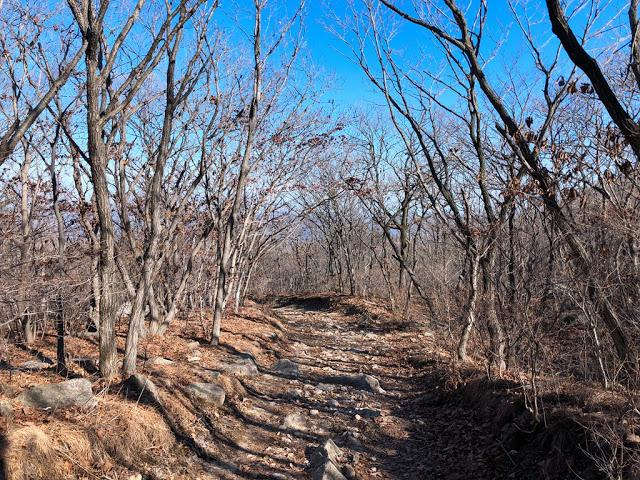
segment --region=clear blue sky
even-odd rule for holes
[[[373,105],[381,105],[383,100],[370,84],[359,67],[350,57],[349,49],[327,26],[337,27],[333,16],[348,20],[353,17],[352,8],[347,0],[307,0],[304,38],[310,63],[313,68],[331,78],[331,90],[329,94],[341,111],[370,110]],[[513,63],[520,61],[531,64],[525,47],[522,43],[505,0],[491,0],[488,25],[483,43],[483,52],[488,53],[499,43],[506,42],[500,49],[500,58],[492,63],[491,68],[497,68],[496,73],[501,76],[507,69],[512,69]],[[438,48],[432,48],[433,37],[421,29],[398,20],[394,15],[390,15],[397,27],[394,45],[405,63],[438,68],[442,61]],[[222,0],[220,9],[216,13],[219,24],[233,35],[240,25],[247,32],[251,31],[253,2],[249,0]],[[286,18],[299,4],[299,0],[269,0],[266,10],[271,10],[274,18]],[[533,12],[538,22],[543,19],[542,12]],[[356,9],[362,7],[362,0],[353,0]],[[398,0],[399,5],[408,6],[410,2]],[[549,30],[543,25],[541,30]]]
[[[303,38],[305,49],[301,60],[305,68],[313,68],[322,77],[327,79],[331,88],[329,95],[339,105],[347,109],[364,108],[372,101],[380,102],[380,98],[376,95],[358,66],[346,56],[348,51],[344,44],[326,27],[333,22],[332,15],[343,17],[348,14],[347,1],[338,0],[307,0],[305,7],[304,32]],[[217,23],[233,37],[238,34],[238,27],[248,33],[252,28],[253,1],[249,0],[222,0],[219,9],[216,13]],[[275,28],[275,21],[289,17],[299,4],[299,0],[269,0],[265,14],[267,28]]]
[[[334,16],[348,20],[353,17],[351,2],[357,8],[362,8],[362,0],[307,0],[304,37],[312,68],[333,77],[331,96],[339,107],[347,111],[369,109],[374,104],[383,104],[382,99],[369,83],[360,68],[349,57],[349,50],[326,26],[335,25]],[[491,60],[487,69],[497,86],[503,81],[505,88],[511,89],[520,82],[529,84],[533,65],[531,53],[516,22],[507,0],[490,0],[488,18],[483,40],[482,56]],[[394,46],[405,65],[412,66],[421,65],[423,69],[438,71],[442,63],[440,48],[434,45],[432,36],[422,29],[401,21],[394,15],[389,15],[397,25]],[[551,32],[546,10],[543,0],[527,2],[515,0],[512,3],[521,19],[528,18],[537,46],[544,45],[541,50],[548,60],[554,55],[557,41]],[[250,30],[253,1],[248,0],[222,0],[219,19],[231,28],[243,22]],[[618,16],[621,3],[606,1],[600,26],[614,18],[609,27],[589,43],[593,46],[604,45],[611,46],[619,36],[616,27],[622,25],[625,20],[624,16]],[[273,10],[273,19],[286,17],[297,8],[300,0],[269,0],[266,7]],[[578,34],[584,21],[585,10],[570,22]],[[396,4],[410,10],[413,2],[409,0],[396,0]],[[474,12],[479,0],[471,0],[470,12]],[[577,4],[568,1],[567,11],[571,11]]]

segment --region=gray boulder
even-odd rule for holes
[[[280,359],[273,365],[272,369],[278,373],[290,377],[298,377],[300,373],[299,370],[298,364],[288,359]]]
[[[24,405],[37,408],[46,409],[64,408],[74,406],[88,407],[95,406],[96,400],[93,394],[90,380],[80,378],[65,381],[55,384],[47,384],[37,385],[30,388],[21,393],[17,398],[18,402]]]
[[[46,362],[41,361],[37,360],[30,360],[20,364],[19,368],[23,370],[35,371],[40,370],[51,368],[53,365]]]
[[[313,469],[313,480],[342,480],[347,478],[342,473],[339,467],[341,458],[343,455],[342,451],[337,447],[333,440],[329,439],[322,445],[316,448],[311,454],[310,463]]]
[[[339,447],[335,443],[332,439],[327,439],[325,443],[315,449],[312,455],[311,460],[311,464],[318,464],[327,459],[336,464],[339,464],[343,453]]]
[[[225,399],[225,392],[223,388],[214,383],[194,383],[187,386],[186,389],[190,396],[195,400],[214,404],[219,407],[223,406]]]
[[[245,357],[234,361],[230,363],[223,363],[216,368],[219,370],[230,375],[238,376],[251,377],[259,375],[259,371],[255,362],[251,357]]]

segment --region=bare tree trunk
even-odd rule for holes
[[[219,248],[219,258],[220,262],[218,276],[216,282],[214,306],[213,325],[212,331],[211,344],[215,345],[219,343],[221,328],[221,323],[226,303],[225,300],[228,293],[228,287],[229,261],[231,246],[231,239],[228,233],[229,228],[225,227],[224,243]]]
[[[244,306],[244,303],[247,296],[248,287],[249,287],[253,270],[255,263],[256,262],[252,262],[249,266],[247,271],[242,289],[241,297],[240,302],[240,307]]]
[[[58,125],[55,131],[55,135],[50,145],[50,161],[47,165],[50,174],[52,191],[53,209],[56,221],[58,237],[57,241],[58,259],[57,275],[62,278],[65,272],[65,267],[66,233],[64,221],[60,208],[58,182],[56,170],[57,152],[57,144],[60,132],[60,126]],[[65,347],[65,314],[62,294],[58,293],[55,301],[56,314],[57,348],[56,347],[57,364],[56,368],[59,373],[66,374],[67,370]]]
[[[492,245],[484,258],[483,269],[483,291],[486,300],[487,318],[487,324],[490,340],[490,350],[491,354],[490,363],[493,367],[497,368],[501,375],[506,368],[505,355],[505,340],[504,331],[497,315],[496,306],[496,302],[495,285],[491,277],[493,271],[495,266],[495,253]]]
[[[234,303],[234,312],[237,314],[239,311],[243,289],[243,285],[245,281],[245,277],[247,276],[247,271],[243,268],[246,261],[241,260],[240,264],[238,268],[238,278],[236,284]]]
[[[106,176],[107,159],[105,145],[102,140],[102,122],[100,114],[100,88],[98,62],[100,47],[99,34],[93,30],[95,23],[93,7],[90,3],[88,10],[88,28],[86,32],[88,43],[85,61],[86,67],[87,134],[88,155],[89,159],[99,225],[100,228],[98,274],[100,286],[99,307],[99,324],[100,342],[99,368],[102,376],[106,379],[112,379],[116,372],[116,350],[115,337],[116,307],[114,291],[114,284],[116,273],[114,258],[114,228]]]
[[[66,373],[67,371],[65,347],[65,321],[63,300],[61,295],[57,295],[55,303],[56,311],[56,320],[57,342],[56,354],[57,360],[56,370],[60,373]]]
[[[97,332],[99,331],[100,321],[100,311],[99,307],[100,303],[100,278],[98,269],[99,257],[96,252],[93,252],[93,257],[91,261],[91,278],[92,300],[91,298],[92,305],[90,311],[90,316]]]
[[[253,82],[253,94],[248,116],[246,143],[237,181],[234,199],[228,221],[224,223],[219,253],[220,262],[217,282],[211,343],[214,345],[219,343],[221,327],[221,322],[229,290],[230,275],[233,243],[239,218],[240,206],[244,194],[244,190],[250,170],[250,160],[253,148],[253,143],[257,125],[258,109],[261,95],[262,71],[261,46],[261,23],[262,3],[257,0],[254,2],[255,8],[254,40],[253,49],[254,59]]]
[[[149,312],[151,319],[149,328],[149,332],[153,334],[157,334],[157,326],[159,326],[162,321],[162,317],[158,303],[156,297],[155,291],[152,284],[149,289],[147,300],[149,307]],[[156,327],[154,330],[154,325]]]
[[[141,283],[136,290],[136,294],[132,306],[132,310],[129,321],[129,325],[125,348],[125,354],[123,362],[123,375],[127,377],[135,373],[137,356],[138,343],[144,318],[144,309],[151,279],[151,271],[152,267],[145,261],[145,267],[140,281]]]
[[[20,210],[21,214],[20,269],[20,275],[18,297],[18,312],[20,319],[24,341],[29,346],[35,339],[35,324],[33,320],[34,316],[28,311],[29,309],[27,298],[27,286],[31,268],[31,211],[29,197],[30,185],[29,176],[29,172],[32,160],[31,152],[26,144],[24,146],[24,158],[20,170],[20,179],[21,185],[20,196],[21,206]]]
[[[469,338],[476,319],[476,307],[478,295],[478,284],[479,260],[475,254],[469,254],[469,261],[470,265],[469,270],[469,291],[467,301],[464,308],[462,320],[464,327],[459,342],[457,351],[458,357],[463,362],[468,360],[467,351]]]

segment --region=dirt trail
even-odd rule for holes
[[[579,454],[581,430],[568,416],[546,417],[547,425],[533,424],[522,403],[521,384],[506,378],[489,379],[479,368],[453,369],[446,353],[425,326],[397,320],[378,303],[361,298],[318,296],[301,298],[286,298],[269,305],[252,304],[225,319],[221,344],[212,347],[202,336],[204,323],[175,324],[165,336],[144,339],[140,373],[155,384],[158,392],[150,402],[121,383],[100,392],[97,409],[47,412],[15,406],[15,420],[4,419],[12,436],[32,445],[34,438],[43,440],[38,466],[45,469],[56,451],[69,451],[59,466],[61,472],[75,468],[64,460],[78,455],[77,445],[96,441],[94,456],[87,454],[81,472],[108,472],[110,478],[157,480],[270,479],[310,479],[309,467],[312,450],[331,438],[344,450],[345,473],[356,479],[461,479],[596,479]],[[61,381],[53,369],[30,371],[0,372],[0,407],[31,385]],[[196,400],[186,389],[213,382],[227,394],[221,408],[206,400]],[[69,349],[77,354],[95,352],[95,345],[86,339],[69,339]],[[33,452],[26,457],[19,441],[11,451],[22,456],[16,467],[32,464]],[[16,365],[30,358],[32,352],[14,349],[11,354]],[[51,358],[56,345],[45,338],[36,346]],[[354,385],[352,379],[367,374],[380,382]],[[69,444],[70,432],[77,437],[76,448]],[[95,378],[94,391],[101,380]]]
[[[287,331],[286,340],[280,341],[278,355],[298,363],[300,374],[295,378],[288,378],[260,366],[263,374],[242,381],[249,394],[241,403],[228,405],[245,423],[236,427],[243,430],[238,449],[230,450],[240,478],[309,478],[305,450],[318,445],[326,438],[333,438],[345,449],[355,468],[356,478],[423,479],[504,478],[492,464],[491,456],[497,448],[489,426],[476,419],[473,411],[452,405],[444,407],[438,399],[437,382],[430,381],[429,364],[438,369],[436,356],[430,354],[432,339],[428,332],[407,331],[406,326],[357,312],[333,311],[327,299],[320,298],[289,300],[287,304],[272,310]],[[372,375],[379,380],[384,393],[374,393],[348,386],[326,383],[327,378],[361,373]],[[225,467],[216,471],[222,477],[238,478]],[[292,419],[301,425],[284,425],[284,418]],[[416,357],[423,359],[420,370],[414,367]]]

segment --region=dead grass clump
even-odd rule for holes
[[[78,474],[89,469],[92,463],[92,449],[87,434],[81,430],[68,428],[59,424],[48,427],[39,427],[31,425],[8,432],[5,458],[6,480],[24,480],[73,479],[78,478]]]
[[[174,444],[174,438],[168,427],[160,415],[149,407],[127,402],[105,401],[107,408],[105,413],[99,416],[91,427],[101,447],[118,462],[127,465],[137,465],[141,462],[155,464],[169,453]]]
[[[31,425],[15,429],[7,434],[4,457],[7,480],[29,480],[76,479],[88,476],[95,477],[118,466],[143,472],[150,466],[157,466],[161,462],[170,463],[177,459],[172,454],[175,447],[174,437],[161,416],[151,408],[137,404],[105,398],[93,415],[85,417],[81,425],[61,421],[57,418],[49,423],[37,426]]]

